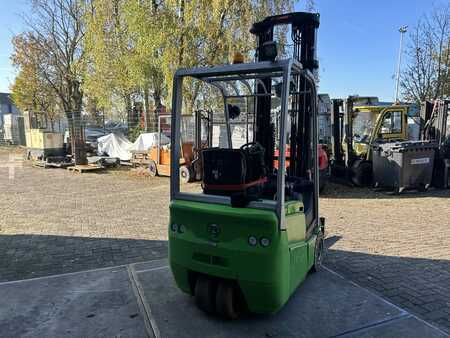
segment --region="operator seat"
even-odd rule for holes
[[[264,163],[264,149],[257,143],[244,144],[240,149],[233,149],[211,148],[205,149],[201,152],[203,167],[203,177],[202,186],[204,194],[212,194],[230,196],[236,193],[245,193],[250,190],[258,196],[266,180],[266,169]]]

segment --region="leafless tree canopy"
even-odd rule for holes
[[[59,98],[66,112],[77,111],[81,111],[82,101],[82,92],[80,87],[82,80],[83,54],[82,43],[84,34],[83,29],[83,17],[84,5],[82,1],[76,0],[32,0],[33,14],[25,19],[30,31],[30,35],[44,57],[41,64],[42,69],[42,73],[48,83],[53,89]]]
[[[405,100],[418,103],[425,100],[433,99],[450,96],[449,87],[450,74],[449,69],[450,33],[450,5],[446,4],[434,8],[430,15],[424,16],[416,26],[411,30],[409,42],[406,52],[408,62],[401,76],[401,84],[402,90]]]
[[[84,35],[84,12],[86,5],[85,0],[31,0],[32,8],[32,15],[25,17],[25,22],[28,27],[28,32],[29,43],[36,49],[36,53],[40,59],[38,63],[39,72],[47,85],[54,91],[55,97],[59,97],[60,103],[67,115],[73,153],[76,164],[86,164],[86,159],[81,122],[81,113],[83,101],[83,93],[81,89],[84,63],[83,41]]]
[[[316,11],[315,0],[307,0],[306,3],[306,10],[309,12],[314,12]]]

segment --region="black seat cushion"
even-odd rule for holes
[[[232,149],[210,148],[202,151],[203,175],[203,189],[204,193],[224,195],[230,195],[236,192],[245,191],[250,187],[262,185],[265,177],[264,153],[255,152],[247,149]]]
[[[240,150],[232,149],[210,148],[202,151],[203,173],[203,183],[206,185],[231,185],[244,184],[246,179],[246,162],[245,155]]]

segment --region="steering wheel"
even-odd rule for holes
[[[250,142],[245,144],[240,147],[240,150],[247,151],[254,153],[264,151],[264,148],[257,142]],[[252,147],[253,146],[255,147]]]

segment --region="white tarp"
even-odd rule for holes
[[[154,133],[143,133],[139,135],[139,136],[133,144],[131,150],[140,151],[146,151],[153,147],[158,145],[158,133],[152,132]],[[170,139],[165,135],[161,133],[160,136],[161,137],[160,144],[162,146],[166,145],[170,143]]]
[[[132,155],[131,151],[147,151],[154,146],[158,146],[158,133],[141,133],[134,143],[131,143],[124,135],[116,133],[111,133],[97,139],[98,145],[98,154],[106,154],[111,157],[116,157],[123,161],[128,161],[131,159]],[[170,144],[170,139],[162,133],[160,144],[163,146]]]
[[[131,151],[133,144],[126,137],[121,134],[110,133],[110,134],[104,136],[97,139],[98,145],[98,154],[106,154],[111,157],[116,157],[123,161],[129,161],[131,158],[131,154],[130,149]]]

